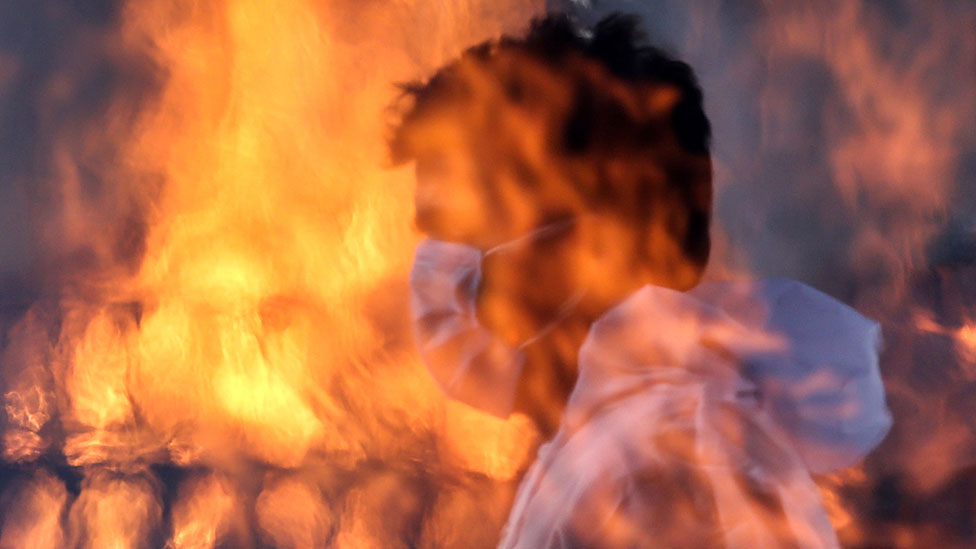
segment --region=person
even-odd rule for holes
[[[406,87],[412,101],[391,138],[391,151],[398,162],[416,161],[416,226],[430,237],[418,247],[410,280],[417,345],[431,373],[448,396],[503,418],[516,411],[531,416],[547,440],[522,480],[499,546],[507,548],[631,547],[833,547],[838,543],[810,475],[854,464],[881,441],[891,425],[878,368],[879,326],[845,305],[799,282],[775,279],[746,282],[700,282],[710,251],[711,183],[710,128],[692,68],[645,43],[636,18],[615,14],[582,31],[564,14],[535,19],[524,39],[507,37],[470,48],[423,83]]]

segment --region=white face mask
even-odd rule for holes
[[[585,290],[578,290],[564,300],[551,320],[534,334],[517,346],[508,345],[477,321],[475,302],[481,277],[481,262],[484,257],[523,244],[546,234],[563,230],[575,221],[571,219],[548,224],[530,233],[494,247],[483,254],[479,249],[459,243],[430,240],[423,241],[417,249],[410,279],[412,316],[419,350],[432,375],[448,396],[498,416],[505,417],[511,412],[516,388],[525,360],[524,348],[546,336],[570,315],[585,295]]]

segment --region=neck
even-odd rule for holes
[[[562,320],[543,335],[524,346],[526,361],[516,394],[515,410],[526,414],[534,420],[545,440],[551,438],[558,429],[565,406],[576,382],[578,371],[578,350],[587,336],[593,320],[581,314],[571,314]]]

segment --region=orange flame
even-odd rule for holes
[[[84,248],[94,257],[84,268],[58,276],[63,314],[60,324],[46,321],[40,305],[13,328],[4,360],[8,425],[3,435],[5,461],[35,462],[53,442],[70,465],[86,471],[80,494],[70,506],[66,537],[78,547],[142,547],[161,532],[163,503],[150,465],[173,464],[212,471],[182,482],[172,506],[171,547],[212,547],[226,539],[250,543],[241,508],[253,504],[261,537],[281,547],[323,547],[337,531],[340,539],[399,539],[415,518],[412,510],[397,524],[361,527],[363,510],[401,500],[416,488],[416,475],[359,472],[368,459],[388,464],[422,463],[442,447],[443,455],[423,467],[450,475],[482,474],[508,481],[525,465],[535,436],[524,417],[503,422],[448,405],[412,350],[404,284],[417,237],[411,230],[413,182],[408,170],[386,170],[385,113],[397,94],[395,83],[418,77],[467,45],[524,24],[541,2],[403,2],[391,5],[291,0],[284,2],[129,2],[117,30],[97,45],[128,60],[150,60],[161,86],[132,121],[118,104],[106,112],[106,124],[63,137],[56,151],[61,215],[46,225],[45,239],[58,253]],[[68,503],[64,485],[43,474],[22,495],[39,512],[10,514],[3,527],[3,546],[60,546],[60,510]],[[126,165],[104,170],[103,196],[91,199],[78,158],[105,143],[114,143]],[[254,501],[230,487],[245,484],[251,465],[313,472],[311,480],[271,480]],[[50,87],[50,102],[73,92],[73,74],[63,74]],[[4,59],[0,61],[0,82],[17,66]],[[57,415],[63,435],[48,426]]]
[[[241,520],[241,514],[239,498],[226,479],[212,475],[194,478],[181,485],[178,498],[172,509],[172,534],[168,547],[175,549],[203,549],[213,547],[224,540],[236,522]]]
[[[36,467],[30,479],[5,492],[0,547],[140,547],[166,536],[170,547],[212,547],[224,543],[311,547],[473,546],[494,544],[520,473],[530,460],[539,435],[525,415],[502,421],[445,400],[411,349],[404,279],[418,235],[409,230],[414,189],[410,170],[384,170],[384,108],[396,97],[393,84],[429,72],[468,44],[520,26],[543,1],[494,0],[369,2],[144,0],[128,2],[116,30],[85,44],[124,63],[150,61],[142,70],[157,76],[159,87],[134,117],[124,96],[110,106],[98,125],[60,136],[50,159],[58,179],[57,216],[44,224],[43,244],[53,250],[51,282],[60,317],[51,319],[51,303],[39,303],[9,331],[0,366],[4,388],[3,461]],[[942,102],[925,81],[940,59],[921,47],[899,71],[864,31],[880,32],[861,2],[829,2],[829,13],[768,4],[769,67],[803,57],[825,60],[858,124],[856,133],[829,128],[831,170],[847,207],[868,218],[851,251],[876,286],[859,296],[862,306],[885,310],[889,294],[904,298],[908,277],[950,200],[963,109],[976,102]],[[907,453],[914,474],[951,471],[973,437],[967,427],[948,426]],[[770,88],[762,96],[763,147],[795,150],[805,145],[789,141],[789,105]],[[845,542],[866,536],[837,487],[864,481],[857,469],[823,481],[825,501]],[[976,379],[976,323],[950,329],[927,317],[918,319],[917,328],[951,337],[968,382]],[[194,470],[166,504],[152,466],[172,464]],[[108,142],[124,160],[95,174],[105,189],[86,189],[86,163]],[[73,92],[81,63],[46,83],[40,102],[52,106]],[[79,494],[73,500],[64,481],[45,471],[43,456],[54,456],[84,475]],[[932,26],[973,45],[968,22],[936,14]],[[19,61],[0,54],[0,100],[22,68]],[[891,540],[902,547],[919,541],[910,526],[898,526]],[[914,52],[915,41],[895,41],[893,48]],[[612,223],[603,223],[604,239],[615,240]],[[916,396],[912,387],[897,386],[893,394]],[[902,222],[887,222],[891,210],[903,214]]]

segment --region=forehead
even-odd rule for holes
[[[471,68],[459,67],[452,77],[460,81],[455,85],[442,84],[425,96],[414,112],[404,133],[411,158],[446,156],[483,156],[494,162],[493,156],[580,156],[599,148],[601,155],[611,154],[615,150],[631,159],[634,152],[658,148],[673,135],[671,112],[681,98],[680,91],[670,84],[626,83],[609,76],[600,68],[585,63],[578,67],[545,67],[530,59],[528,68],[503,67],[496,75],[484,67]]]
[[[405,120],[403,129],[413,159],[428,154],[471,154],[491,146],[513,140],[527,139],[544,140],[561,126],[573,107],[575,93],[572,75],[562,66],[550,66],[527,54],[502,47],[484,55],[467,55],[441,71],[416,96],[416,103]]]

